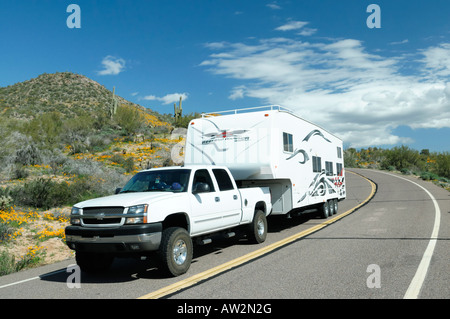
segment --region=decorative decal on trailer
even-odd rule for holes
[[[327,193],[330,194],[339,192],[341,195],[342,191],[341,185],[342,187],[344,179],[341,171],[337,177],[327,177],[325,170],[320,171],[322,172],[316,174],[316,175],[310,184],[307,190],[297,203],[302,202],[308,195],[313,197],[320,196],[325,196]],[[303,160],[298,160],[299,164],[304,164],[310,160],[310,156],[308,154],[304,149],[297,148],[293,153],[293,154],[286,158],[286,160],[291,160],[299,154],[303,154]],[[315,136],[319,136],[329,143],[331,143],[320,130],[315,129],[305,136],[305,138],[301,141],[308,143],[311,137]]]
[[[326,175],[325,170],[322,170],[322,172],[318,173],[314,178],[310,185],[309,184],[308,190],[301,198],[297,203],[301,202],[305,199],[307,195],[314,197],[319,196],[323,196],[327,194],[337,193],[336,187],[334,183],[332,178],[328,178]]]
[[[318,135],[328,142],[331,143],[331,141],[324,137],[323,133],[316,129],[316,130],[311,131],[303,140],[303,141],[307,141],[308,142],[311,137],[317,135]]]
[[[288,160],[289,160],[295,157],[299,154],[302,154],[303,156],[303,160],[299,161],[300,164],[305,164],[310,158],[306,151],[303,149],[296,149],[292,155],[285,159]],[[311,131],[302,141],[303,142],[309,142],[309,140],[312,136],[316,136],[317,135],[321,137],[326,141],[329,143],[331,143],[331,141],[325,137],[323,133],[316,129],[316,130]]]
[[[305,150],[301,150],[303,149],[299,150],[295,150],[293,154],[289,157],[285,159],[287,160],[291,159],[300,153],[302,154],[304,158],[303,161],[299,161],[300,164],[305,164],[309,159],[309,157]]]
[[[220,132],[216,132],[204,134],[203,135],[202,145],[206,145],[209,144],[214,143],[217,141],[222,142],[220,141],[232,140],[236,142],[237,141],[247,141],[251,138],[248,136],[243,136],[244,133],[248,132],[248,130],[223,130]]]

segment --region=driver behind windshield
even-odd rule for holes
[[[189,180],[190,170],[168,170],[160,171],[161,172],[149,171],[141,172],[135,175],[125,186],[121,192],[123,193],[128,192],[135,192],[158,191],[165,191],[186,192],[186,186]]]

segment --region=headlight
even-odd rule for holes
[[[82,210],[82,209],[76,207],[72,207],[71,214],[71,224],[74,225],[80,225],[81,223],[80,215]]]
[[[146,223],[147,221],[147,213],[148,205],[135,205],[137,206],[132,206],[128,208],[128,210],[127,215],[131,215],[132,216],[126,218],[126,220],[125,224],[133,224]]]

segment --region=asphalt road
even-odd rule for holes
[[[450,193],[430,183],[411,177],[399,175],[390,175],[379,171],[351,169],[347,173],[347,199],[340,203],[338,215],[347,212],[346,217],[321,220],[312,213],[289,219],[269,218],[269,233],[266,242],[260,245],[249,244],[246,239],[239,236],[233,239],[216,241],[211,244],[195,248],[193,263],[188,273],[176,278],[163,278],[151,260],[117,259],[108,273],[92,275],[67,271],[67,266],[75,264],[74,259],[0,277],[0,299],[17,298],[49,299],[53,298],[118,299],[160,297],[174,299],[238,299],[361,298],[450,298]],[[377,184],[376,192],[370,202],[365,203],[374,188],[368,180],[350,171],[361,174]],[[166,288],[171,285],[177,288],[173,290]],[[314,227],[314,232],[304,235]],[[231,262],[231,267],[222,267]],[[356,211],[351,210],[362,204]]]

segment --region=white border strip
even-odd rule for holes
[[[0,286],[0,290],[1,289],[11,286],[27,282],[33,280],[39,279],[41,277],[37,276],[35,277],[30,278],[23,280],[19,281],[8,284],[6,284],[2,286]]]
[[[426,189],[422,186],[415,182],[405,178],[384,172],[380,172],[382,173],[402,179],[414,184],[424,190],[428,195],[431,199],[434,205],[435,211],[435,217],[433,229],[428,246],[427,246],[417,270],[403,298],[404,299],[417,299],[427,274],[428,270],[434,251],[437,242],[440,225],[441,214],[439,206],[436,200],[432,194]]]
[[[8,284],[7,284],[0,286],[0,290],[1,289],[19,284],[34,280],[43,278],[48,276],[53,275],[57,273],[64,272],[67,270],[65,269],[60,269],[62,270],[57,270],[49,273],[34,277],[22,280]]]

